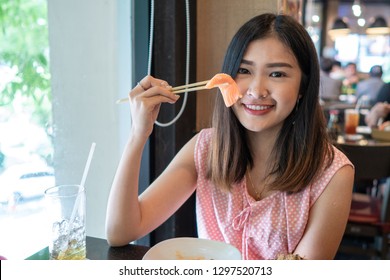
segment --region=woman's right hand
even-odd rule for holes
[[[151,76],[146,76],[129,92],[129,99],[132,122],[132,131],[133,135],[142,136],[146,138],[149,137],[152,132],[154,123],[156,121],[160,108],[161,103],[169,103],[174,104],[180,97],[171,92],[171,87],[165,80],[157,79]]]

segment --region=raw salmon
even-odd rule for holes
[[[224,102],[227,107],[229,107],[236,103],[239,98],[243,98],[238,87],[236,83],[233,78],[229,75],[224,73],[218,73],[206,84],[205,88],[210,89],[215,87],[219,88],[222,94]]]

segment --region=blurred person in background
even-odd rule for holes
[[[362,80],[357,84],[356,93],[357,99],[361,98],[363,96],[367,96],[369,104],[371,106],[375,104],[379,91],[382,87],[384,85],[384,81],[382,79],[383,71],[381,66],[379,65],[375,65],[373,66],[372,66],[369,72],[369,77],[366,79]]]
[[[342,81],[345,77],[345,75],[341,62],[337,60],[333,60],[333,63],[332,68],[329,74],[329,76],[333,79],[337,80],[341,80]]]
[[[376,127],[378,126],[384,129],[389,126],[390,128],[390,83],[385,83],[381,88],[378,93],[375,105],[371,109],[367,116],[365,117],[365,121],[368,126],[372,127]]]
[[[339,96],[341,92],[342,82],[341,80],[335,79],[330,76],[330,74],[333,68],[334,64],[332,59],[328,58],[322,57],[320,61],[320,69],[321,67],[320,75],[320,96],[321,100],[326,101],[330,101],[339,100]]]
[[[345,77],[343,81],[343,93],[350,94],[355,94],[356,88],[358,83],[360,79],[357,71],[357,67],[356,63],[352,62],[349,62],[345,67],[344,69]]]
[[[377,96],[375,104],[371,109],[369,113],[366,115],[365,120],[367,126],[381,130],[390,131],[390,82],[388,83],[384,83],[380,89]],[[379,192],[383,194],[385,186],[386,178],[383,178],[378,181],[378,188]],[[363,193],[365,190],[360,186],[358,188],[363,189]]]

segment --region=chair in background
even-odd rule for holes
[[[346,255],[358,256],[369,259],[384,259],[388,258],[389,251],[390,219],[390,205],[389,201],[390,193],[390,145],[376,145],[364,146],[352,144],[338,144],[338,148],[343,151],[355,166],[355,183],[371,181],[373,191],[365,193],[353,193],[351,209],[347,225],[342,242],[339,248],[339,253]],[[374,183],[379,182],[379,184]]]

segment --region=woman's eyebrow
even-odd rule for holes
[[[241,63],[244,64],[250,65],[254,65],[255,63],[252,61],[247,60],[243,59],[242,59]]]
[[[282,67],[293,68],[293,66],[291,64],[283,62],[278,62],[274,63],[269,63],[265,65],[270,68],[275,67]]]
[[[266,67],[270,68],[283,67],[292,68],[294,67],[290,64],[285,62],[277,62],[273,63],[268,63],[267,62]],[[255,66],[255,62],[250,60],[242,59],[241,63],[244,64],[253,66],[254,64]]]

